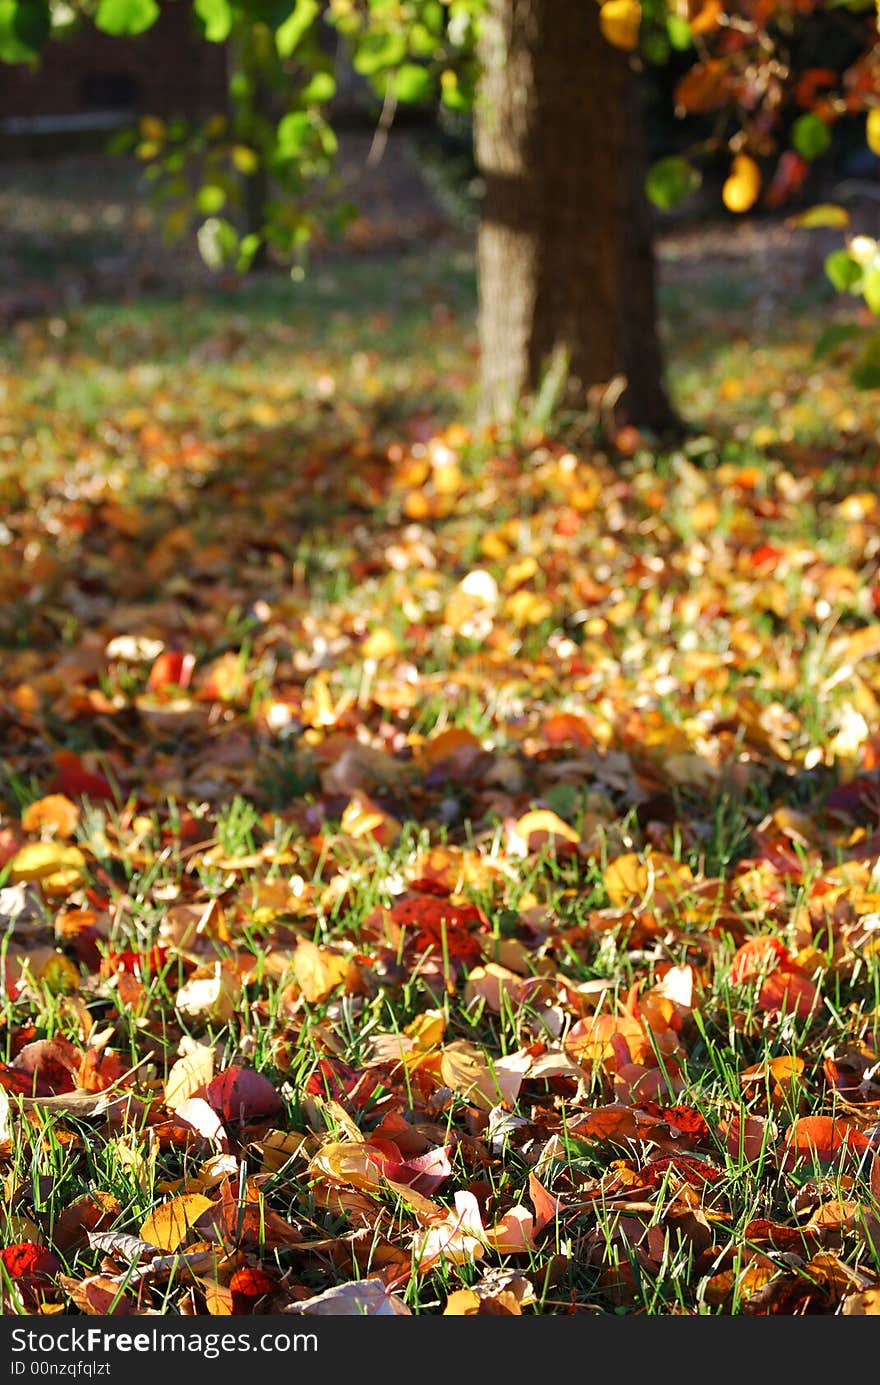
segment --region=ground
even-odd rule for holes
[[[210,282],[186,255],[162,255],[125,166],[77,160],[14,168],[0,195],[8,235],[0,279],[6,334],[0,353],[1,920],[5,921],[0,1133],[7,1192],[1,1255],[5,1311],[267,1313],[336,1289],[343,1311],[753,1313],[874,1312],[880,1294],[880,1177],[873,1132],[877,1102],[880,777],[876,399],[849,386],[843,359],[812,359],[818,334],[839,309],[819,272],[829,233],[791,234],[780,221],[669,229],[660,240],[662,310],[672,392],[692,431],[679,449],[658,453],[638,434],[608,439],[601,415],[532,411],[505,436],[471,430],[476,357],[472,242],[409,177],[379,171],[348,246],[319,252],[305,278]]]

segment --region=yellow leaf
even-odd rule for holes
[[[757,200],[761,187],[761,175],[759,167],[749,155],[739,154],[733,158],[730,173],[722,188],[722,199],[728,210],[740,214],[749,210]]]
[[[368,1191],[376,1191],[383,1185],[376,1151],[371,1151],[370,1145],[348,1141],[329,1143],[319,1150],[308,1166],[309,1175],[328,1179],[332,1182]]]
[[[829,227],[837,229],[845,228],[849,223],[849,214],[845,208],[832,204],[818,204],[790,218],[790,224],[799,227],[809,229],[823,227]]]
[[[649,900],[653,903],[664,902],[657,896],[679,896],[694,879],[689,867],[662,853],[651,853],[644,862],[636,853],[628,853],[617,858],[609,864],[604,875],[605,888],[613,907],[621,908],[632,902],[641,903]]]
[[[455,1291],[449,1295],[443,1315],[458,1316],[466,1316],[477,1315],[480,1309],[481,1299],[474,1289],[463,1289]]]
[[[870,1287],[862,1291],[849,1294],[843,1299],[840,1311],[845,1315],[863,1316],[872,1315],[880,1315],[880,1289]]]
[[[39,970],[38,979],[52,995],[72,994],[78,990],[81,978],[75,964],[62,953],[53,953]]]
[[[608,0],[600,7],[599,20],[601,32],[608,43],[626,51],[632,51],[637,47],[642,13],[641,4],[636,0]]]
[[[54,842],[40,842],[26,845],[19,850],[10,863],[8,880],[12,883],[44,880],[57,874],[80,876],[86,860],[78,847],[64,846]]]
[[[418,1049],[427,1050],[441,1043],[445,1034],[446,1026],[446,1018],[442,1011],[436,1010],[429,1010],[419,1015],[405,1027],[404,1033],[413,1039]]]
[[[527,589],[522,589],[509,596],[504,605],[504,613],[518,627],[538,624],[552,614],[552,604],[547,598]],[[617,0],[609,0],[609,3],[617,3]]]
[[[880,108],[875,107],[868,111],[866,123],[866,137],[867,143],[870,149],[875,155],[880,156]]]
[[[165,1251],[174,1251],[186,1240],[191,1229],[200,1216],[214,1205],[211,1200],[200,1194],[184,1194],[161,1205],[145,1220],[140,1230],[141,1239]]]
[[[261,1142],[252,1147],[258,1152],[262,1171],[266,1172],[277,1173],[292,1159],[301,1160],[308,1156],[309,1137],[296,1132],[285,1132],[276,1129],[270,1130]]]
[[[236,170],[246,176],[253,175],[259,166],[259,158],[255,151],[244,145],[235,145],[231,151],[231,159]]]
[[[372,631],[363,644],[360,651],[364,658],[379,661],[393,656],[398,653],[399,647],[398,640],[391,631],[383,627],[379,627]]]
[[[382,846],[389,846],[401,832],[401,824],[393,817],[385,812],[365,794],[356,793],[344,810],[340,822],[341,831],[346,835],[356,839],[372,837]]]
[[[567,823],[551,810],[533,810],[523,815],[516,823],[516,832],[531,849],[530,840],[533,835],[542,834],[552,837],[559,837],[576,845],[580,840],[579,834]]]
[[[162,143],[166,135],[166,127],[163,120],[153,115],[144,115],[139,121],[139,130],[144,139]]]
[[[504,1100],[512,1103],[516,1099],[525,1069],[521,1066],[518,1072],[514,1063],[506,1065],[503,1059],[492,1066],[481,1049],[465,1040],[457,1040],[443,1049],[441,1059],[441,1079],[445,1085],[462,1096],[471,1104],[487,1111]]]
[[[214,1076],[214,1049],[208,1045],[194,1044],[187,1053],[173,1064],[165,1084],[165,1105],[172,1111],[207,1086]]]
[[[345,957],[318,946],[306,939],[300,939],[293,960],[293,968],[296,979],[305,1000],[311,1003],[320,1003],[348,976],[349,960]]]

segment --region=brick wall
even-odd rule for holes
[[[221,109],[225,98],[225,47],[200,41],[194,29],[189,4],[166,4],[154,28],[132,40],[116,38],[88,29],[69,41],[52,43],[36,70],[23,66],[0,66],[0,119],[12,116],[63,115],[132,104],[137,111],[165,116]]]

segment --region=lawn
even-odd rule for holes
[[[3,1312],[276,1313],[335,1289],[341,1312],[612,1314],[867,1313],[880,1304],[880,1171],[873,1125],[880,1100],[880,658],[876,399],[848,386],[844,360],[813,361],[812,346],[836,309],[814,244],[758,222],[734,237],[671,231],[662,244],[662,306],[673,394],[692,431],[680,448],[659,452],[637,434],[608,440],[599,413],[567,417],[545,398],[506,434],[475,427],[474,272],[467,238],[442,235],[424,252],[321,254],[302,281],[267,276],[214,288],[196,276],[127,295],[67,279],[38,314],[16,308],[0,350],[0,895],[4,979],[0,1058]],[[88,211],[73,267],[90,266]]]

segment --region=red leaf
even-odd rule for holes
[[[62,750],[55,753],[54,760],[59,772],[48,785],[48,791],[54,793],[62,793],[72,798],[82,794],[93,800],[108,800],[115,801],[115,795],[111,784],[103,774],[93,773],[86,769],[78,755],[74,751]]]
[[[152,666],[146,685],[148,691],[154,691],[173,686],[183,689],[189,687],[195,666],[195,656],[191,653],[184,653],[173,651],[165,651],[157,657]]]
[[[233,1313],[248,1313],[252,1311],[256,1301],[273,1291],[276,1286],[275,1282],[265,1271],[258,1267],[238,1269],[230,1278],[229,1289],[232,1295]]]
[[[415,1190],[429,1196],[451,1175],[453,1171],[448,1155],[448,1147],[440,1146],[423,1154],[404,1161],[400,1167],[400,1172],[394,1175],[395,1181],[405,1182]]]
[[[208,1085],[205,1092],[205,1100],[228,1124],[268,1118],[276,1114],[282,1107],[281,1099],[270,1081],[252,1069],[239,1066],[232,1066],[216,1076]]]
[[[68,1041],[61,1037],[39,1040],[26,1044],[19,1053],[10,1068],[0,1072],[0,1084],[8,1089],[39,1096],[59,1094],[71,1091],[76,1087],[82,1056]]]
[[[0,1249],[0,1259],[9,1278],[13,1280],[24,1279],[45,1279],[58,1272],[60,1263],[55,1255],[49,1250],[30,1241],[25,1241]]]
[[[475,928],[486,925],[487,919],[482,910],[472,904],[452,904],[448,898],[439,898],[434,895],[419,895],[411,894],[396,902],[389,911],[392,922],[399,927],[413,930],[412,943],[417,952],[429,951],[474,964],[481,959],[482,953],[479,941],[472,933]]]
[[[367,1073],[356,1071],[340,1060],[322,1057],[305,1084],[305,1093],[339,1101],[347,1101],[356,1108],[363,1108],[380,1085],[379,1079],[371,1076]]]
[[[744,1159],[751,1162],[757,1160],[769,1145],[767,1138],[767,1123],[763,1118],[748,1116],[743,1119],[734,1114],[730,1119],[721,1121],[719,1126],[727,1151],[735,1162]]]
[[[720,1170],[706,1162],[689,1156],[677,1155],[653,1159],[643,1168],[642,1172],[654,1186],[661,1182],[667,1171],[671,1170],[679,1175],[691,1187],[699,1188],[716,1181],[722,1176]]]
[[[30,1241],[25,1241],[0,1249],[0,1260],[8,1278],[15,1283],[24,1306],[29,1310],[39,1311],[41,1296],[38,1291],[40,1287],[47,1284],[61,1270],[61,1263],[51,1251]]]
[[[114,975],[121,971],[141,979],[146,975],[154,975],[167,961],[167,948],[157,944],[146,953],[130,951],[110,951],[106,953],[101,966],[101,972],[105,975]]]

